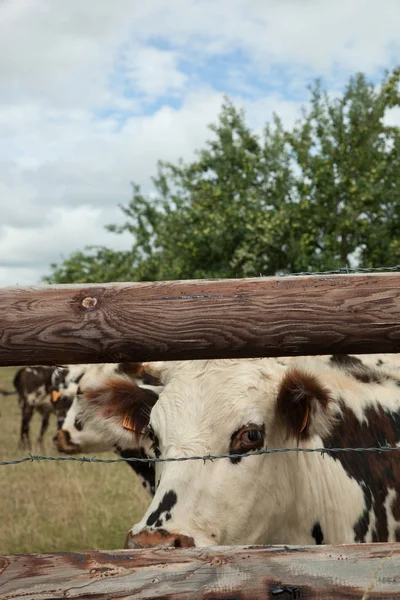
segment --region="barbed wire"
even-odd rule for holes
[[[84,463],[112,463],[129,462],[152,463],[193,461],[199,460],[206,461],[212,461],[220,459],[240,459],[252,456],[293,452],[302,453],[317,453],[326,454],[342,452],[354,452],[358,453],[369,452],[375,452],[380,453],[385,452],[400,451],[400,447],[383,446],[377,447],[355,448],[350,447],[338,448],[331,448],[327,447],[317,448],[304,448],[296,447],[288,448],[266,449],[240,454],[207,455],[199,456],[173,457],[168,458],[156,457],[135,457],[125,458],[103,459],[95,457],[82,456],[78,457],[74,456],[57,456],[35,455],[29,454],[29,456],[18,459],[7,461],[0,461],[0,466],[15,465],[29,462],[52,461],[72,461]]]
[[[271,278],[279,278],[299,276],[332,275],[341,275],[362,273],[377,272],[400,272],[400,265],[395,265],[386,267],[382,266],[378,267],[363,268],[361,267],[350,267],[348,266],[334,270],[320,271],[306,271],[290,273],[279,273],[275,275],[271,276],[271,275],[266,276],[260,273],[260,277]]]

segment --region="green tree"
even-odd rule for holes
[[[351,78],[341,97],[331,98],[318,81],[312,86],[310,102],[291,132],[285,130],[277,115],[258,137],[246,124],[245,115],[226,100],[217,124],[210,126],[212,137],[192,162],[175,164],[159,162],[153,182],[155,194],[146,195],[134,184],[132,202],[121,208],[126,218],[122,226],[111,225],[107,228],[117,234],[127,231],[132,235],[132,249],[123,253],[100,247],[76,252],[59,264],[53,264],[51,274],[44,279],[49,282],[94,282],[128,280],[140,281],[216,277],[242,277],[311,270],[335,269],[346,266],[352,256],[357,255],[362,267],[395,264],[400,256],[400,129],[384,125],[387,109],[400,105],[399,86],[400,68],[386,74],[378,89],[361,74]]]
[[[400,130],[396,127],[386,127],[384,119],[387,109],[399,105],[399,85],[400,69],[387,75],[378,90],[360,74],[351,78],[341,98],[331,100],[318,84],[313,88],[310,106],[287,139],[291,146],[295,162],[300,174],[297,178],[298,203],[294,213],[302,215],[294,229],[298,231],[299,248],[299,268],[304,268],[307,262],[315,269],[335,269],[345,266],[353,253],[358,252],[361,266],[390,265],[398,259],[396,239],[399,235],[400,180],[399,159]]]

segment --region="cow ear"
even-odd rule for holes
[[[149,423],[151,411],[158,398],[157,388],[143,387],[139,386],[127,376],[114,376],[106,379],[99,385],[86,388],[82,396],[84,408],[84,415],[87,421],[91,422],[93,426],[102,432],[111,444],[121,444],[125,447],[133,448],[140,444],[146,434],[146,429]]]
[[[294,437],[297,441],[310,439],[314,435],[322,436],[330,431],[331,421],[328,412],[328,405],[331,399],[329,391],[316,376],[300,369],[294,368],[288,370],[283,378],[279,387],[277,401],[277,414],[287,431],[287,438]]]

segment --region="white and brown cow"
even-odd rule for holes
[[[359,358],[341,356],[327,360],[322,357],[301,357],[286,361],[275,359],[189,361],[145,364],[145,369],[160,381],[164,387],[156,401],[152,391],[141,388],[129,378],[122,376],[109,378],[84,392],[82,419],[91,423],[105,442],[127,449],[143,448],[148,456],[170,458],[226,454],[232,457],[209,461],[165,462],[156,464],[157,489],[151,505],[141,521],[132,528],[127,537],[127,547],[212,545],[346,543],[400,540],[400,461],[397,452],[330,452],[329,448],[399,446],[400,442],[400,375],[396,368],[368,367]],[[233,456],[257,450],[298,446],[303,449],[326,448],[326,453],[289,452],[251,456],[243,458]]]
[[[73,386],[77,387],[77,383],[88,365],[68,365],[63,367],[45,366],[30,366],[20,368],[15,374],[13,383],[18,395],[18,400],[21,411],[20,446],[31,448],[30,435],[30,422],[35,411],[41,415],[42,421],[38,442],[42,444],[44,436],[48,428],[50,416],[54,411],[58,420],[61,406],[70,406],[72,399],[64,393],[66,388],[72,394]],[[62,387],[64,394],[62,401],[55,403],[55,399],[62,394],[58,393],[54,397],[54,392]]]
[[[69,394],[60,394],[55,403],[55,407],[58,417],[58,430],[53,440],[59,452],[70,454],[78,454],[82,452],[91,453],[115,452],[123,458],[130,458],[144,456],[143,450],[139,448],[122,448],[103,439],[97,430],[92,429],[90,422],[86,422],[81,419],[81,402],[80,392],[109,376],[119,374],[123,374],[144,387],[148,390],[154,389],[159,392],[161,388],[153,387],[157,382],[150,376],[144,373],[142,363],[127,362],[123,363],[90,365],[79,381],[79,385],[74,389],[69,387]],[[126,462],[139,477],[144,487],[152,497],[155,492],[155,478],[154,465],[140,462]],[[158,399],[158,395],[153,394],[154,402]]]
[[[52,409],[50,398],[52,383],[52,376],[56,367],[40,366],[33,366],[31,367],[23,367],[18,370],[14,377],[13,383],[18,395],[18,400],[21,411],[20,446],[25,447],[31,447],[30,436],[30,422],[35,411],[41,415],[42,421],[38,442],[42,443],[44,435],[47,430]]]

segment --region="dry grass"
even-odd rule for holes
[[[72,462],[47,462],[27,463],[13,466],[0,466],[0,553],[22,553],[122,548],[128,528],[142,517],[150,499],[131,469],[127,464],[84,464]],[[16,395],[0,397],[0,460],[9,460],[25,456],[28,452],[18,449],[20,414]],[[0,368],[0,388],[12,389],[13,368]],[[53,417],[46,438],[44,454],[57,455],[51,440],[57,423]],[[32,440],[37,438],[40,422],[39,414],[32,419]],[[39,446],[33,446],[32,453],[41,453]],[[116,457],[112,454],[103,456]]]

